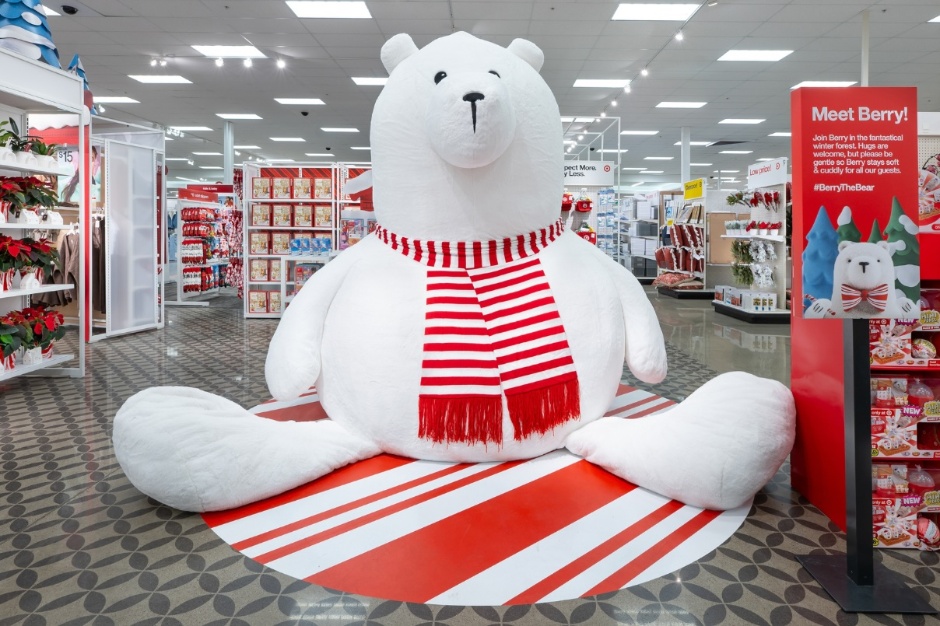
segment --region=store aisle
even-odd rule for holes
[[[0,391],[0,624],[341,624],[364,621],[385,626],[429,622],[441,624],[652,623],[754,624],[855,623],[922,624],[925,618],[844,616],[795,561],[793,556],[813,551],[844,549],[843,535],[790,490],[786,467],[757,498],[747,521],[728,543],[678,572],[626,590],[582,600],[511,607],[451,607],[405,604],[353,595],[300,582],[266,568],[232,550],[195,515],[181,513],[149,501],[130,486],[115,461],[110,443],[110,424],[115,411],[132,392],[154,385],[192,385],[224,395],[248,407],[266,397],[262,364],[275,321],[241,319],[241,310],[214,303],[209,309],[169,309],[167,329],[101,342],[89,348],[89,375],[85,380],[15,379]],[[744,369],[786,380],[788,329],[751,327],[714,315],[707,304],[653,297],[667,336],[671,371],[667,382],[650,389],[678,401],[719,370]],[[936,606],[940,606],[937,555],[905,551],[879,551],[877,556]],[[728,339],[755,329],[776,341]],[[415,567],[421,567],[421,554],[414,554]]]

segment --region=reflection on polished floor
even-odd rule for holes
[[[364,624],[383,626],[411,624],[775,624],[916,624],[937,623],[922,617],[844,615],[795,560],[795,555],[844,550],[844,536],[813,507],[790,489],[786,467],[756,498],[747,521],[730,540],[695,563],[642,585],[581,600],[505,607],[409,604],[350,594],[305,583],[266,568],[234,551],[207,528],[199,516],[177,512],[141,496],[128,482],[115,460],[109,440],[115,410],[134,392],[153,385],[190,385],[210,390],[250,407],[266,396],[262,365],[274,321],[242,319],[237,301],[216,300],[209,309],[170,309],[167,329],[93,344],[89,352],[89,375],[83,380],[15,379],[0,389],[0,624],[181,624],[185,625]],[[668,343],[671,371],[666,383],[651,388],[662,396],[680,400],[717,372],[740,368],[786,381],[789,368],[787,328],[752,326],[713,314],[709,304],[653,297]],[[887,549],[876,556],[934,606],[940,606],[937,554]],[[422,566],[421,553],[413,555],[415,569]]]

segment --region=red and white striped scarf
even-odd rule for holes
[[[419,436],[437,442],[503,442],[503,393],[516,440],[544,433],[580,415],[580,396],[577,375],[560,316],[538,254],[564,231],[562,220],[548,227],[531,233],[501,240],[466,242],[441,242],[411,239],[378,227],[375,233],[378,239],[411,259],[428,266],[425,332],[419,402]]]

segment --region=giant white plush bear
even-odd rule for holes
[[[117,457],[131,481],[143,492],[176,508],[199,511],[230,508],[282,492],[346,464],[384,452],[424,459],[476,462],[529,458],[563,447],[639,485],[693,505],[721,509],[740,506],[768,481],[787,455],[793,443],[794,405],[790,392],[779,383],[740,373],[722,375],[664,414],[636,420],[603,417],[618,388],[624,362],[641,380],[656,383],[667,375],[664,341],[653,309],[635,277],[557,222],[557,205],[562,193],[563,145],[559,111],[549,87],[538,74],[544,56],[533,43],[517,39],[506,49],[461,32],[434,41],[420,51],[406,34],[391,38],[381,52],[390,77],[375,106],[371,131],[375,212],[381,229],[343,253],[310,279],[285,313],[269,347],[265,374],[272,395],[279,400],[294,399],[315,384],[330,420],[296,423],[261,419],[222,398],[189,388],[154,388],[135,395],[117,412],[113,437]]]

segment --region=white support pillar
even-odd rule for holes
[[[681,129],[681,167],[680,171],[681,175],[680,180],[683,183],[691,180],[690,159],[690,142],[691,140],[690,127],[683,126]]]
[[[870,40],[870,17],[869,10],[867,9],[862,12],[862,26],[861,49],[861,77],[860,86],[866,87],[869,86],[869,62]]]
[[[234,164],[235,160],[234,139],[234,125],[232,121],[225,121],[223,132],[223,152],[224,184],[233,184],[234,176]]]

